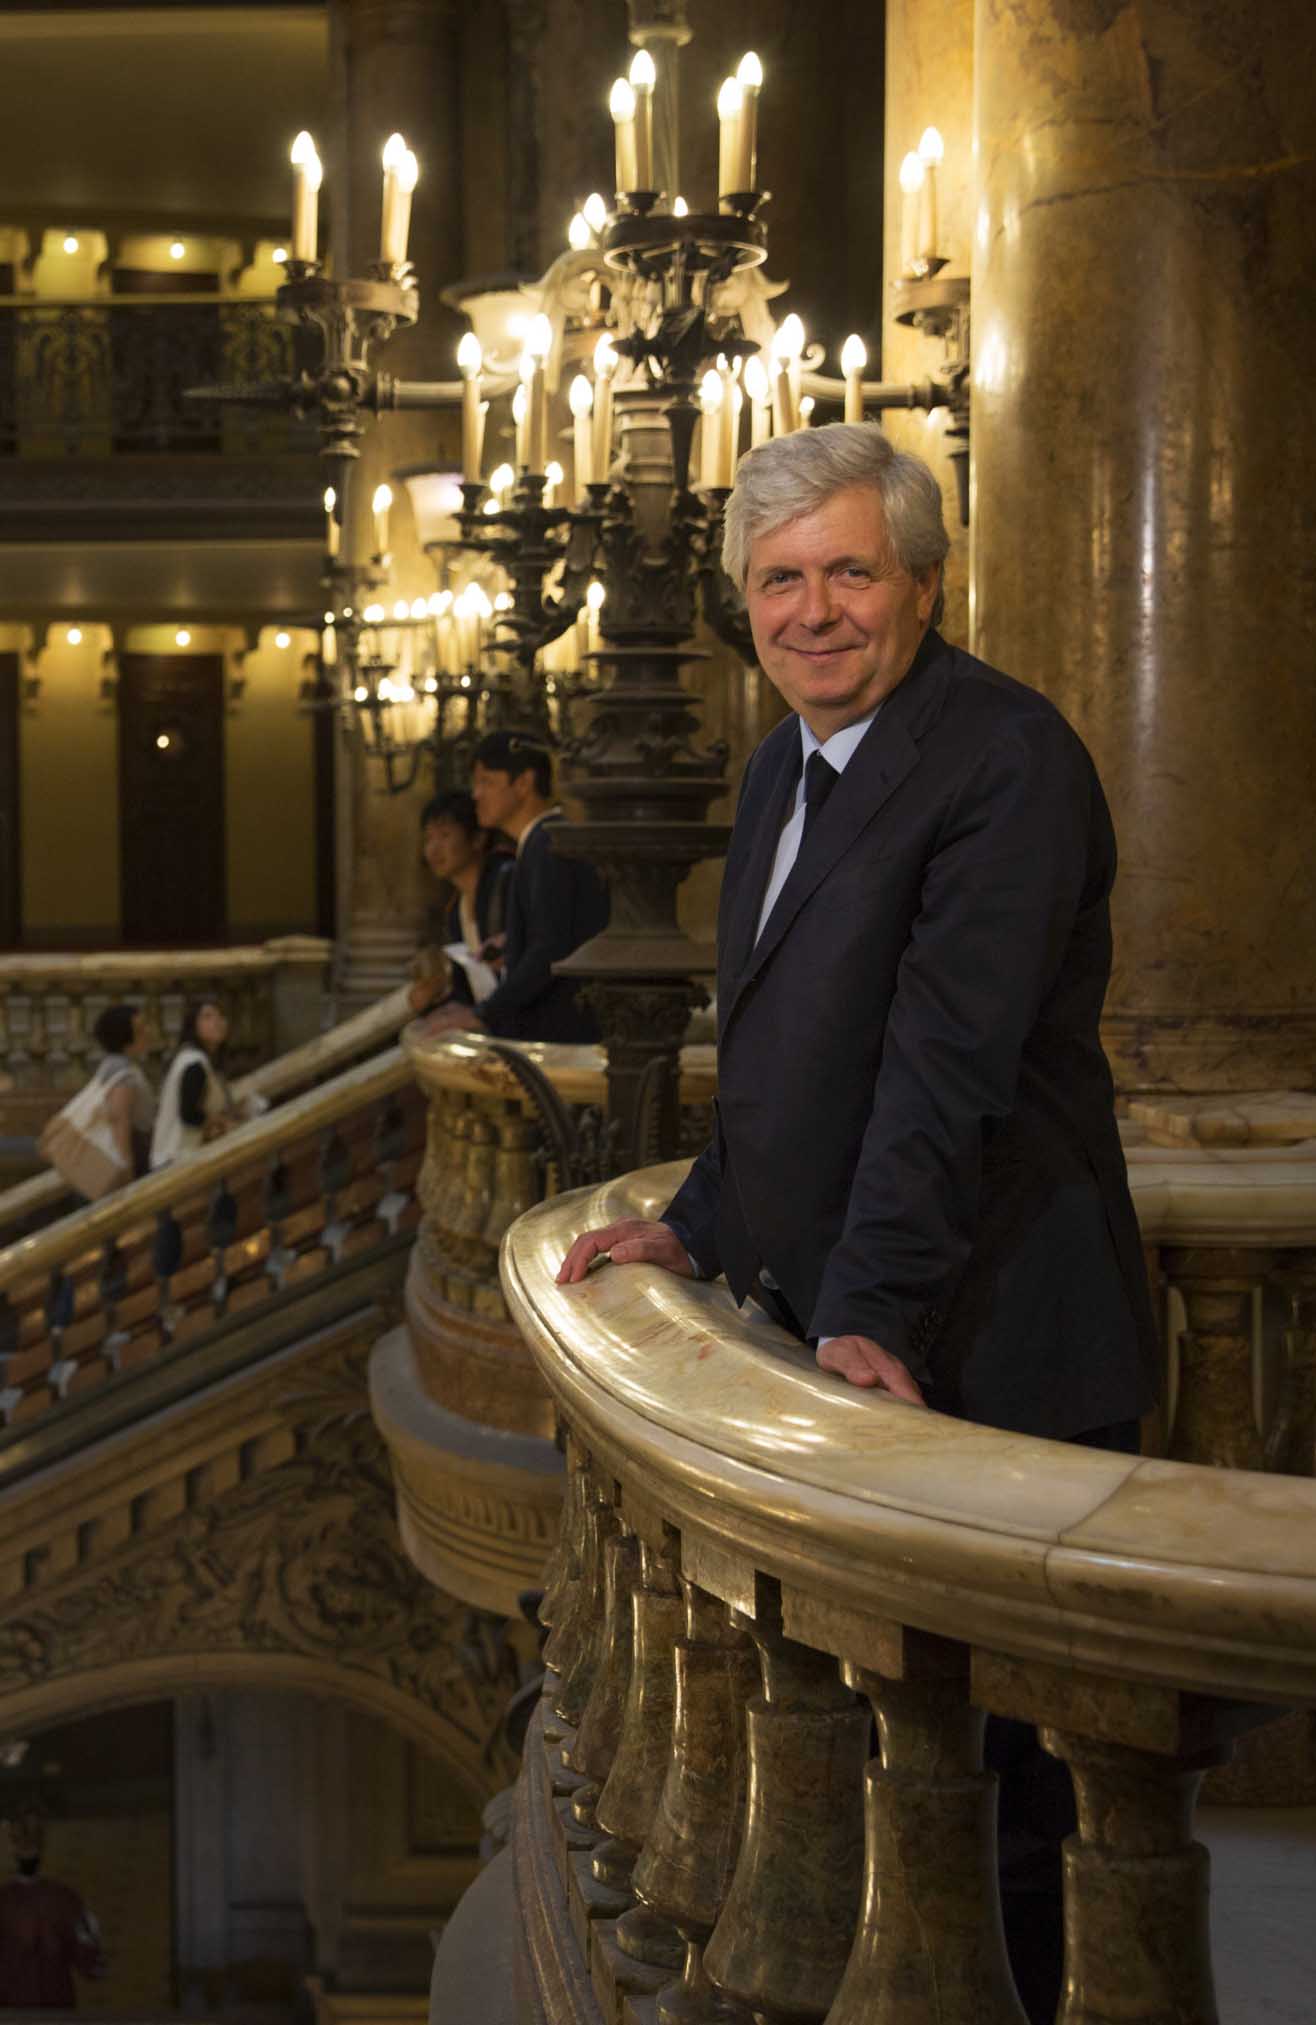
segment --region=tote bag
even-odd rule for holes
[[[121,1077],[102,1080],[98,1073],[46,1125],[39,1139],[39,1151],[71,1187],[90,1200],[98,1199],[130,1178],[130,1166],[122,1160],[107,1109],[108,1094]]]

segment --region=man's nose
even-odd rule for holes
[[[830,580],[823,574],[816,578],[804,577],[803,600],[800,613],[801,622],[811,630],[821,630],[834,623],[839,615]]]

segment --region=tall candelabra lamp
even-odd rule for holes
[[[699,626],[753,662],[744,605],[720,568],[722,521],[741,449],[834,415],[853,422],[893,407],[945,410],[949,455],[964,459],[968,427],[968,284],[945,282],[935,248],[937,136],[924,135],[917,190],[905,184],[908,230],[897,312],[943,343],[943,356],[921,384],[868,381],[865,343],[852,335],[832,378],[795,312],[775,320],[756,150],[762,67],[749,53],[718,93],[719,174],[716,198],[691,206],[681,192],[676,110],[678,53],[690,35],[679,0],[631,0],[632,65],[610,94],[617,155],[614,200],[592,196],[570,223],[567,246],[538,281],[445,293],[469,318],[453,382],[399,382],[374,368],[371,350],[418,313],[416,279],[406,260],[406,217],[417,166],[397,135],[386,148],[381,260],[362,281],[328,279],[316,258],[317,158],[306,135],[294,147],[294,235],[280,309],[319,334],[320,365],[274,387],[211,389],[210,398],[279,404],[318,418],[327,470],[324,646],[312,698],[339,712],[395,790],[409,785],[424,758],[441,779],[462,777],[473,740],[498,725],[557,746],[564,786],[582,816],[555,828],[554,849],[591,860],[606,874],[612,900],[608,928],[560,966],[596,1007],[608,1059],[608,1162],[618,1168],[674,1154],[678,1143],[680,1049],[692,1009],[704,1002],[715,953],[686,935],[678,918],[678,888],[695,865],[724,851],[729,830],[709,813],[726,789],[726,744],[703,737],[700,700],[682,674],[706,654]],[[437,570],[433,594],[407,602],[388,595],[388,486],[375,495],[371,557],[346,554],[343,506],[366,420],[390,409],[448,406],[462,407],[462,471],[401,470],[420,538]],[[485,441],[512,449],[485,478]]]

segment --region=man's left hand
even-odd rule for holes
[[[440,1035],[451,1032],[468,1031],[484,1031],[483,1024],[474,1009],[458,1002],[452,1002],[442,1007],[425,1021],[423,1031],[430,1035]]]
[[[816,1359],[820,1368],[840,1376],[853,1385],[880,1390],[920,1406],[927,1406],[921,1390],[903,1363],[873,1340],[861,1335],[850,1334],[836,1337],[817,1348]]]

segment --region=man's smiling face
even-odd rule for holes
[[[881,498],[874,487],[850,486],[834,494],[816,509],[753,540],[746,583],[746,602],[759,661],[769,679],[821,740],[868,714],[907,674],[926,630],[939,585],[940,571],[935,566],[919,578],[912,577],[892,555]]]

